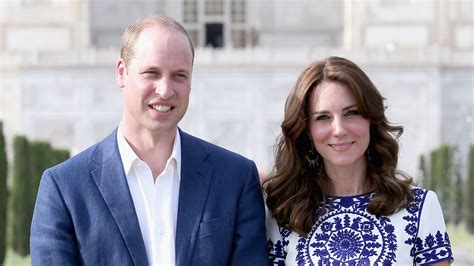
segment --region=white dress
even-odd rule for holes
[[[296,233],[279,227],[276,222],[271,216],[267,214],[267,231],[270,262],[274,265],[416,265],[431,264],[447,259],[452,260],[453,256],[441,208],[436,194],[432,191],[416,187],[411,187],[414,199],[407,207],[390,216],[376,216],[369,213],[366,207],[374,193],[345,197],[330,197],[326,200],[326,204],[317,211],[318,218],[307,237],[301,237]]]

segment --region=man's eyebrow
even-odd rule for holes
[[[159,68],[155,66],[151,65],[146,65],[139,68],[140,71],[145,70],[158,70]]]
[[[178,73],[184,73],[188,74],[192,72],[191,71],[186,69],[180,68],[174,71],[171,72]]]

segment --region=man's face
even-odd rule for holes
[[[126,67],[124,61],[120,58],[117,64],[116,75],[117,83],[123,90],[123,122],[128,130],[139,134],[143,131],[161,134],[174,134],[178,123],[184,115],[188,107],[191,85],[193,57],[189,43],[185,35],[180,32],[175,32],[156,26],[150,26],[142,31],[135,44],[133,57],[131,59],[128,67]]]

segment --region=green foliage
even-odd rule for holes
[[[454,172],[455,179],[455,183],[452,190],[452,194],[454,198],[453,201],[453,210],[452,215],[453,217],[452,222],[456,225],[460,224],[463,218],[464,212],[464,196],[465,194],[463,188],[462,176],[460,172],[460,168],[459,167],[455,167],[455,174]]]
[[[429,186],[429,176],[426,167],[425,159],[424,155],[420,155],[419,158],[419,165],[418,180],[422,180],[421,181],[422,186],[428,188]],[[420,183],[420,181],[417,182]]]
[[[29,240],[31,221],[37,194],[41,177],[44,170],[69,158],[70,154],[68,150],[60,149],[52,149],[49,143],[44,141],[35,141],[30,143],[26,137],[22,136],[15,136],[13,143],[14,156],[13,161],[13,185],[9,193],[7,189],[7,180],[8,166],[2,122],[0,120],[0,266],[5,262],[7,247],[7,231],[10,240],[9,244],[13,252],[21,256],[26,256],[30,254],[29,245]]]
[[[12,248],[16,253],[22,256],[25,256],[29,254],[29,226],[31,222],[29,213],[31,198],[30,200],[32,190],[31,181],[31,172],[29,152],[29,146],[27,138],[23,136],[15,136],[13,144],[14,151],[13,172],[13,184],[11,194],[11,208],[12,222],[11,226],[12,236],[11,242]]]
[[[14,252],[21,256],[25,256],[29,254],[29,239],[31,223],[38,190],[41,178],[44,171],[50,167],[69,158],[69,151],[61,149],[53,149],[48,142],[42,141],[34,141],[30,143],[24,136],[17,136],[14,140],[13,185],[11,199],[11,210],[12,216],[10,220],[12,229],[11,245]]]
[[[32,141],[29,146],[30,152],[30,160],[32,179],[32,184],[34,199],[36,198],[37,193],[42,174],[46,168],[52,165],[53,161],[50,143],[43,141]]]
[[[32,218],[38,190],[42,174],[46,168],[50,167],[53,163],[52,153],[52,149],[49,143],[44,141],[32,141],[29,145],[29,149],[31,178],[30,180],[31,192],[29,197],[24,199],[28,201],[28,209],[26,213],[28,224],[28,235],[29,233],[29,229],[31,226],[31,222]]]
[[[63,149],[54,149],[53,152],[53,165],[56,164],[58,164],[66,160],[70,157],[70,153],[69,150]]]
[[[439,162],[438,164],[439,158],[439,151],[437,150],[433,150],[430,154],[430,170],[429,174],[430,174],[429,182],[429,186],[426,187],[434,191],[437,191],[438,187],[437,180],[438,182],[440,172],[439,169]]]
[[[474,145],[471,144],[469,152],[468,169],[467,191],[466,196],[467,200],[466,201],[466,211],[467,209],[466,218],[466,226],[469,232],[474,234]]]
[[[440,186],[438,187],[440,203],[445,211],[445,218],[446,222],[451,222],[453,217],[451,212],[452,208],[452,196],[451,189],[453,184],[454,174],[452,170],[452,166],[453,148],[446,145],[442,145],[440,149],[440,156],[439,161],[440,165],[439,169],[441,172],[439,176],[439,182],[437,182]]]
[[[447,211],[446,209],[447,216],[447,220],[452,223],[456,225],[460,223],[464,215],[464,198],[463,179],[460,166],[462,159],[458,157],[460,155],[456,147],[452,146],[448,147],[447,166],[445,170],[445,178],[446,182],[444,185],[444,189]]]
[[[5,139],[3,133],[3,125],[0,121],[0,265],[2,265],[5,259],[7,246],[6,240],[7,218],[7,204],[8,196],[7,198],[8,193],[7,188],[7,181],[8,165],[6,152]]]
[[[431,152],[430,178],[427,188],[429,188],[436,192],[441,205],[442,206],[446,222],[451,222],[456,214],[453,213],[456,197],[454,194],[453,187],[457,181],[456,180],[456,171],[453,159],[456,151],[456,148],[446,145],[441,145],[439,148]]]

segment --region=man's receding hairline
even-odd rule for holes
[[[134,56],[136,47],[138,40],[144,31],[156,27],[162,30],[166,31],[170,33],[181,33],[186,40],[189,51],[191,52],[192,62],[194,62],[194,46],[192,42],[188,33],[182,24],[170,17],[164,16],[155,15],[144,18],[135,20],[133,23],[127,26],[123,34],[122,39],[133,32],[132,28],[141,28],[135,36],[132,41],[132,45],[128,47],[128,52],[127,56],[122,57],[122,51],[125,47],[124,48],[122,44],[121,52],[121,56],[124,61],[128,65]]]
[[[188,39],[187,35],[183,32],[179,30],[161,25],[155,24],[149,24],[151,25],[146,25],[142,30],[137,36],[133,44],[132,49],[132,54],[135,55],[136,49],[137,44],[140,38],[143,34],[146,31],[155,28],[155,27],[168,33],[176,33],[180,34],[182,38],[184,38],[185,41],[192,58],[194,58],[193,50],[192,49],[191,44]]]

